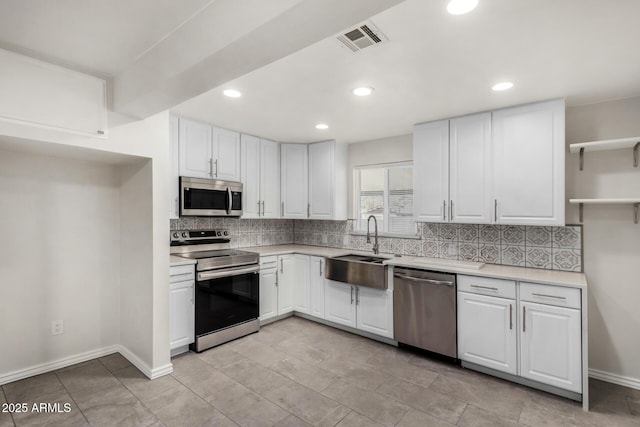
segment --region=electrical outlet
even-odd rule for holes
[[[52,321],[52,335],[59,335],[64,333],[64,329],[63,322],[62,320],[56,320]]]

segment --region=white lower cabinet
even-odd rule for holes
[[[263,322],[272,318],[289,313],[293,312],[294,308],[294,283],[295,279],[294,262],[294,254],[288,254],[286,255],[260,257],[260,292],[259,301],[260,307],[259,311],[260,315],[259,320]]]
[[[514,321],[516,306],[515,300],[475,294],[464,292],[458,292],[458,354],[460,359],[512,374],[517,374],[517,327]]]
[[[261,266],[260,275],[259,304],[260,308],[259,311],[259,320],[264,321],[276,317],[278,308],[277,304],[278,300],[277,277],[277,270],[274,265],[273,267],[263,268]]]
[[[194,342],[195,334],[195,277],[193,265],[170,267],[170,285],[169,294],[170,316],[170,350],[186,346]]]
[[[309,255],[294,254],[293,259],[294,281],[293,285],[294,305],[294,311],[306,314],[310,314],[310,272]]]
[[[393,290],[381,290],[363,287],[356,287],[356,328],[368,332],[388,338],[393,338]]]
[[[347,284],[330,280],[325,280],[325,319],[340,324],[351,327],[377,335],[393,339],[393,303],[392,290],[380,290]]]
[[[520,282],[517,287],[513,281],[458,275],[458,353],[461,360],[573,392],[582,393],[582,348],[581,295],[579,289],[560,286],[546,285]]]
[[[344,283],[331,280],[325,280],[325,319],[332,322],[343,325],[355,328],[357,326],[356,319],[355,291],[354,286]]]
[[[582,389],[581,342],[581,310],[529,302],[520,302],[520,313],[522,319],[520,347],[521,361],[521,376],[557,387],[580,393]]]
[[[325,280],[324,276],[325,260],[323,257],[311,256],[309,258],[309,273],[310,281],[309,279],[310,295],[310,315],[321,319],[325,319]]]

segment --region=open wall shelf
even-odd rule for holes
[[[634,167],[638,167],[638,153],[640,145],[640,137],[629,137],[631,138],[614,139],[570,144],[570,153],[579,153],[580,157],[580,171],[583,171],[584,151],[598,151],[622,149],[629,148],[633,148],[633,163]]]
[[[570,199],[569,202],[571,204],[579,204],[579,221],[583,223],[583,208],[584,204],[625,204],[633,206],[634,218],[634,223],[638,225],[639,219],[640,198],[619,198],[613,199],[598,198],[596,199]]]

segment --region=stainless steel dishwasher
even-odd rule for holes
[[[394,327],[395,339],[400,343],[448,356],[457,359],[456,275],[415,269],[394,267]]]

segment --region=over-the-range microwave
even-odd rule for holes
[[[185,177],[180,177],[180,216],[241,216],[243,212],[242,207],[242,198],[243,184],[239,182]]]

